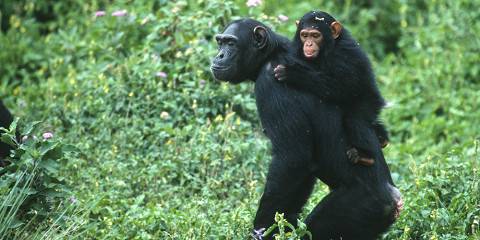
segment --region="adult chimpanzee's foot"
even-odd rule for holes
[[[394,201],[395,201],[393,212],[393,220],[395,221],[400,215],[400,214],[404,207],[404,202],[400,192],[396,187],[390,185],[390,191]]]

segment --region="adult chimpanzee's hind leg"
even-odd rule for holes
[[[324,198],[309,215],[306,220],[307,227],[312,234],[314,240],[332,239],[353,240],[371,240],[375,239],[390,226],[393,221],[394,207],[394,201],[386,186],[372,186],[359,184],[350,188],[344,187],[335,189]]]

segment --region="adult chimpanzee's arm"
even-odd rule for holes
[[[266,133],[272,143],[272,160],[269,167],[265,187],[254,222],[254,228],[257,230],[271,226],[274,222],[275,212],[284,213],[287,220],[291,223],[295,224],[302,207],[306,202],[312,191],[316,178],[312,175],[310,163],[313,156],[313,147],[312,130],[309,126],[308,119],[302,117],[302,112],[293,110],[292,116],[286,114],[279,116],[272,115],[278,113],[288,113],[288,111],[279,112],[278,109],[284,107],[288,103],[284,102],[277,104],[270,104],[275,101],[269,101],[268,108],[273,111],[269,114],[260,105],[262,124],[266,128]]]
[[[276,212],[280,213],[284,213],[285,218],[291,223],[295,225],[303,207],[312,192],[316,179],[309,170],[311,167],[307,164],[311,157],[310,146],[300,146],[300,141],[297,145],[285,146],[281,148],[273,146],[273,155],[268,172],[264,191],[261,197],[258,209],[254,221],[254,228],[256,232],[261,233],[270,227],[274,223],[274,219]],[[273,239],[271,233],[268,237],[259,239]]]
[[[314,107],[312,101],[306,100],[302,107],[298,107],[298,98],[293,98],[295,90],[276,83],[271,74],[272,69],[268,67],[263,74],[256,82],[255,90],[257,106],[262,124],[272,144],[272,158],[267,176],[265,187],[254,222],[254,228],[258,231],[263,228],[269,228],[274,222],[275,212],[284,213],[286,218],[290,223],[295,224],[302,207],[306,202],[311,192],[316,179],[313,175],[312,166],[314,135],[310,120],[306,114],[311,112],[301,108]]]
[[[267,177],[264,191],[261,198],[254,222],[254,230],[268,229],[274,222],[274,217],[276,212],[283,213],[286,219],[292,224],[296,224],[298,218],[302,208],[305,204],[312,191],[316,178],[308,170],[308,166],[302,165],[298,165],[295,167],[294,163],[303,161],[308,159],[299,159],[306,156],[286,156],[282,156],[275,154],[270,165]]]

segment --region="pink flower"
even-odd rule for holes
[[[261,0],[248,0],[246,4],[248,7],[255,7],[259,6],[262,2]]]
[[[96,11],[95,13],[95,17],[101,17],[106,15],[106,12],[104,11]]]
[[[283,22],[289,21],[287,20],[290,18],[287,18],[289,17],[281,14],[279,16],[278,14],[278,19]]]
[[[53,133],[49,132],[46,132],[42,134],[43,139],[46,140],[53,138]]]
[[[155,75],[158,77],[162,78],[166,78],[167,76],[168,75],[164,72],[160,71],[161,72],[157,72]]]
[[[116,10],[118,11],[114,11],[112,14],[112,16],[119,17],[126,16],[127,14],[127,10]]]

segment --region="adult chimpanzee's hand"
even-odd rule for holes
[[[286,80],[287,78],[287,74],[285,65],[279,65],[274,68],[274,71],[275,77],[278,81],[282,82]]]

